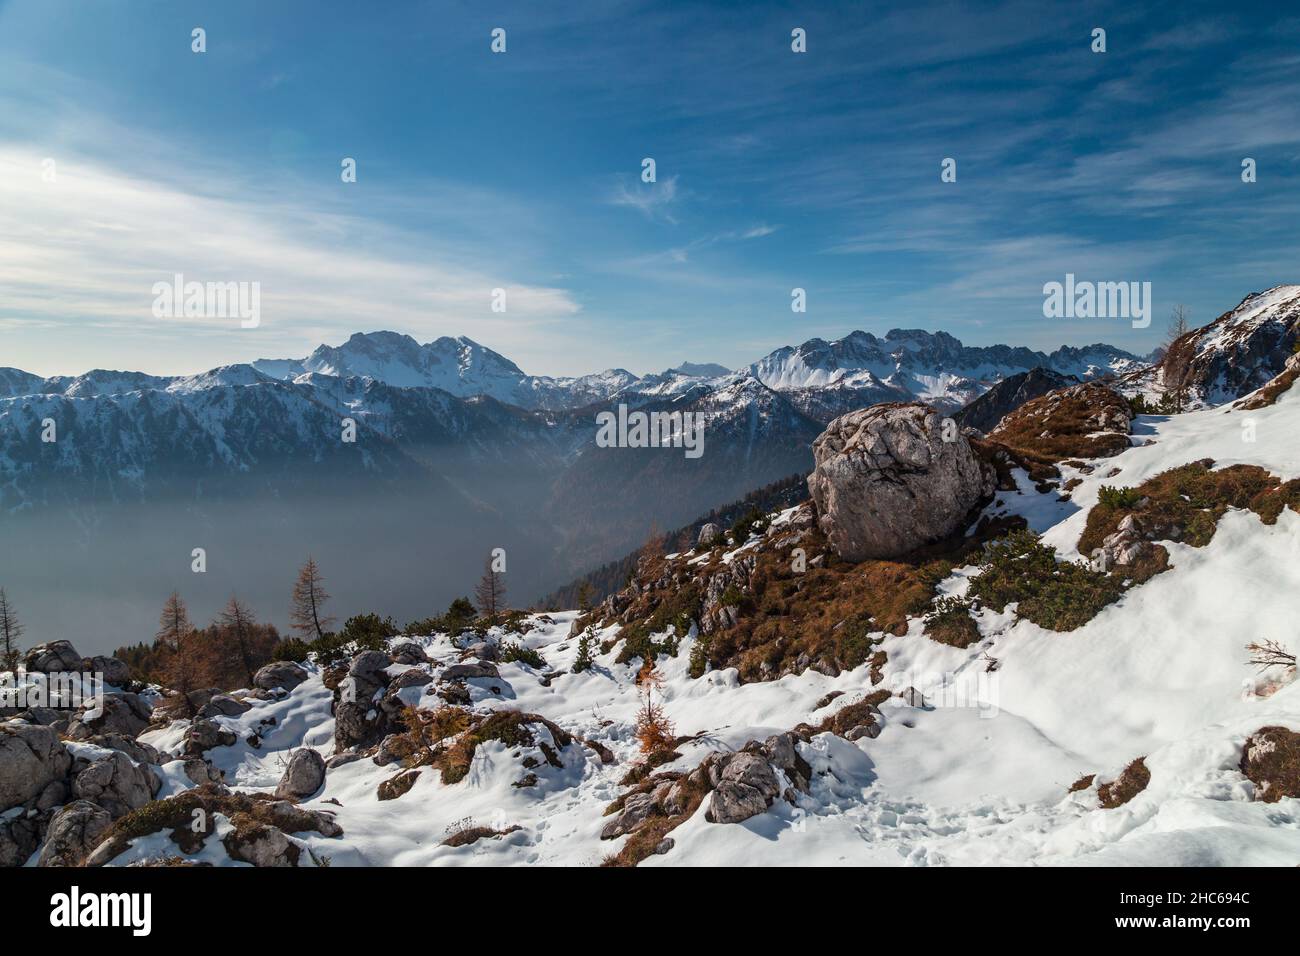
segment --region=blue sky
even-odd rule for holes
[[[1102,340],[1140,352],[1156,345],[1170,306],[1183,301],[1201,325],[1255,290],[1296,280],[1300,183],[1300,19],[1269,6],[1181,4],[1140,12],[1128,4],[687,4],[624,2],[561,4],[0,0],[0,363],[50,375],[102,367],[178,373],[262,357],[298,356],[354,332],[390,327],[421,339],[464,333],[539,374],[576,374],[616,365],[645,373],[688,359],[742,365],[783,344],[902,326],[947,330],[969,344],[1006,343],[1044,348]],[[1070,273],[1099,281],[1152,281],[1156,322],[1144,332],[1121,320],[1044,319],[1042,285]],[[229,319],[155,319],[151,284],[178,271],[189,279],[262,283],[262,326],[245,330]],[[358,183],[340,182],[341,158],[357,159]],[[790,289],[807,289],[808,312],[790,312]],[[492,28],[507,29],[507,53],[489,52]],[[808,53],[790,52],[792,28],[807,30]],[[639,182],[642,158],[656,159],[658,182]],[[957,183],[939,182],[944,157],[957,159]],[[1090,51],[1092,28],[1107,29],[1107,53]],[[508,289],[506,314],[489,309],[494,287]],[[207,53],[191,53],[191,29],[207,30]],[[1257,160],[1258,183],[1242,184],[1240,162]]]

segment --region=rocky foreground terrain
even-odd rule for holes
[[[770,514],[756,508],[726,527],[706,521],[687,543],[650,541],[625,586],[590,609],[508,613],[261,668],[248,688],[179,692],[134,681],[120,660],[82,657],[68,640],[28,649],[21,680],[32,685],[41,673],[100,672],[111,685],[99,708],[69,708],[59,698],[0,711],[0,865],[424,865],[1011,864],[1292,865],[1300,861],[1300,695],[1295,681],[1297,557],[1300,553],[1300,365],[1275,348],[1260,386],[1183,415],[1149,415],[1107,383],[1066,384],[1019,404],[988,430],[965,429],[919,401],[883,404],[834,419],[814,444],[808,499]]]

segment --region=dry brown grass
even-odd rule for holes
[[[1194,547],[1202,547],[1212,539],[1219,521],[1229,508],[1247,509],[1257,513],[1265,524],[1274,524],[1284,508],[1300,511],[1300,480],[1283,482],[1258,466],[1240,464],[1212,471],[1213,462],[1207,459],[1163,472],[1137,486],[1129,497],[1135,502],[1130,506],[1116,506],[1099,502],[1090,512],[1078,546],[1081,553],[1090,554],[1109,535],[1115,532],[1125,515],[1134,514],[1152,539],[1174,539]]]
[[[1129,802],[1147,787],[1150,780],[1150,773],[1146,766],[1143,758],[1139,757],[1129,764],[1115,781],[1098,786],[1098,797],[1102,808],[1113,809]]]
[[[1268,383],[1251,396],[1236,403],[1234,407],[1241,410],[1253,410],[1273,405],[1282,394],[1289,390],[1300,376],[1300,363],[1287,368]]]
[[[1240,763],[1241,772],[1257,786],[1257,799],[1265,802],[1276,802],[1285,797],[1300,797],[1300,734],[1280,726],[1268,726],[1260,729],[1246,741]]]
[[[1101,383],[1087,383],[1052,392],[1026,403],[1005,417],[989,435],[989,440],[1006,446],[1025,460],[1044,465],[1053,465],[1066,459],[1107,457],[1118,454],[1130,446],[1127,431],[1103,430],[1098,423],[1099,416],[1104,414],[1110,420],[1130,420],[1131,414],[1127,401],[1119,394]]]

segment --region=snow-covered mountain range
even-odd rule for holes
[[[1148,360],[1108,345],[1098,344],[1079,348],[1063,347],[1050,354],[1011,346],[967,347],[947,333],[892,329],[883,339],[859,330],[832,342],[814,338],[798,346],[780,348],[736,373],[716,364],[685,362],[675,368],[639,377],[620,367],[578,377],[559,378],[526,374],[509,359],[465,337],[444,337],[423,345],[409,336],[391,332],[357,333],[339,347],[321,346],[303,360],[257,360],[251,367],[272,378],[295,381],[310,372],[335,377],[368,377],[396,387],[434,387],[460,397],[487,396],[524,409],[573,409],[627,395],[670,396],[699,388],[722,389],[739,377],[749,377],[776,391],[794,393],[811,390],[874,392],[897,399],[915,397],[957,407],[1008,375],[1040,366],[1082,379],[1135,370]]]
[[[354,577],[358,599],[388,587],[395,613],[418,613],[408,579],[430,572],[436,602],[469,589],[474,572],[462,556],[481,547],[485,537],[511,549],[517,599],[537,596],[640,545],[650,527],[678,527],[761,486],[811,468],[811,441],[836,416],[870,404],[918,398],[954,411],[999,382],[1037,367],[1080,380],[1110,373],[1140,376],[1142,359],[1106,344],[1041,352],[1007,346],[969,348],[947,334],[896,330],[881,338],[864,332],[782,348],[737,371],[691,362],[648,376],[617,369],[569,379],[528,375],[508,359],[467,339],[443,338],[424,345],[396,333],[359,334],[300,359],[261,360],[179,377],[96,369],[78,376],[41,377],[15,369],[0,369],[0,518],[15,537],[47,549],[42,579],[19,548],[0,556],[0,577],[45,595],[36,602],[57,618],[74,613],[45,582],[67,575],[117,576],[104,592],[127,632],[103,638],[120,641],[148,626],[156,613],[153,587],[125,574],[134,561],[156,564],[159,551],[187,555],[200,543],[243,554],[223,585],[211,577],[213,594],[238,586],[254,599],[278,593],[264,576],[307,546]],[[704,455],[695,461],[659,449],[597,448],[595,414],[622,402],[645,411],[695,411],[707,421]],[[385,547],[379,557],[357,550],[383,524]],[[1286,356],[1269,354],[1252,361],[1280,368]],[[343,439],[344,421],[355,422],[355,442]],[[43,441],[47,421],[54,423],[57,441]],[[443,544],[431,553],[424,540],[433,533]],[[179,511],[163,523],[161,503]],[[119,605],[139,598],[128,616]]]
[[[838,562],[805,504],[721,532],[691,551],[647,555],[623,593],[591,612],[556,609],[453,627],[438,619],[373,646],[267,665],[231,694],[193,691],[199,713],[188,717],[176,691],[118,680],[100,714],[32,707],[1,726],[14,743],[0,754],[0,865],[111,866],[169,863],[272,866],[637,865],[1293,866],[1300,853],[1295,811],[1300,795],[1300,691],[1294,664],[1295,545],[1300,529],[1300,390],[1276,378],[1246,403],[1261,440],[1243,443],[1237,406],[1123,420],[1130,443],[1102,459],[1070,454],[1045,483],[1014,461],[981,517],[1027,524],[1039,551],[1004,576],[995,550],[955,543],[954,560],[912,567],[905,561]],[[29,670],[56,669],[81,654],[65,642],[28,651]],[[1035,574],[1058,590],[1032,607],[1014,589]],[[1113,574],[1083,564],[1098,544],[1124,560]],[[807,549],[807,570],[791,569],[793,546]],[[645,744],[651,723],[666,735],[657,750]],[[921,586],[920,600],[879,603]],[[201,807],[208,825],[178,827]],[[126,664],[100,658],[94,666],[116,674]],[[1140,573],[1138,555],[1162,556]],[[1106,487],[1138,491],[1120,502]]]

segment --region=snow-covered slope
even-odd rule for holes
[[[1242,772],[1243,746],[1264,726],[1300,730],[1300,690],[1291,671],[1275,667],[1261,675],[1245,663],[1245,645],[1262,639],[1293,640],[1300,514],[1286,508],[1271,526],[1250,511],[1229,510],[1202,548],[1167,540],[1172,568],[1135,587],[1075,631],[1046,631],[1008,609],[978,611],[979,640],[964,649],[935,642],[916,617],[903,632],[870,635],[888,658],[876,680],[869,664],[830,675],[813,669],[746,684],[732,668],[691,673],[701,633],[665,628],[658,636],[677,639],[676,653],[660,654],[658,700],[676,728],[675,757],[646,771],[633,731],[644,698],[636,677],[642,659],[621,653],[634,631],[618,623],[585,633],[593,666],[582,670],[575,611],[530,616],[507,631],[415,636],[430,662],[390,663],[370,714],[394,698],[432,714],[463,692],[460,706],[471,715],[518,712],[534,722],[523,737],[481,737],[463,778],[448,781],[437,763],[383,763],[368,750],[333,767],[303,808],[332,814],[343,835],[294,834],[306,860],[347,865],[594,865],[625,850],[636,836],[610,835],[646,805],[640,793],[673,807],[673,785],[739,751],[772,759],[780,788],[768,806],[739,823],[713,822],[707,796],[665,830],[641,865],[1294,865],[1300,855],[1297,797],[1274,802]],[[1021,515],[1068,559],[1103,485],[1133,486],[1163,471],[1200,459],[1262,466],[1282,480],[1300,477],[1300,390],[1249,413],[1258,441],[1242,442],[1243,412],[1221,409],[1137,420],[1133,447],[1116,457],[1061,466],[1073,481],[1069,497],[1020,476],[1019,491],[1001,492],[989,513]],[[256,700],[246,714],[215,719],[239,739],[206,752],[229,786],[252,794],[274,791],[291,751],[304,747],[335,756],[337,697],[314,666],[308,679],[285,695]],[[815,726],[872,696],[878,701],[877,734],[848,737]],[[791,529],[799,508],[776,514],[769,529],[722,553],[719,566],[736,565]],[[1140,756],[1150,778],[1121,805],[1103,806],[1099,792]],[[112,862],[116,865],[179,852],[161,833],[140,839]],[[140,738],[166,752],[180,749],[189,723],[182,720]],[[943,595],[965,594],[975,568],[959,566],[938,584]],[[543,658],[488,664],[474,659],[513,644]],[[783,765],[772,737],[804,726]],[[210,838],[198,858],[229,864],[220,842]],[[379,797],[399,777],[408,788],[394,799]],[[179,772],[166,774],[172,793],[189,786]],[[472,671],[456,677],[447,669],[467,659]]]
[[[1154,368],[1135,371],[1125,376],[1123,386],[1126,391],[1158,398],[1166,389],[1166,372],[1171,363],[1186,368],[1187,398],[1192,407],[1223,404],[1258,389],[1280,372],[1300,343],[1300,285],[1280,285],[1248,296],[1240,304],[1203,327],[1192,330],[1170,349],[1171,356]]]

